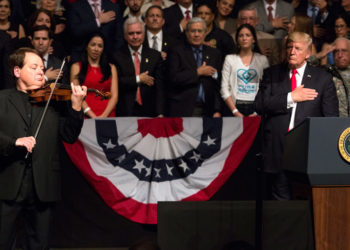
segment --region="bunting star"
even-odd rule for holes
[[[114,159],[119,163],[121,163],[126,157],[126,155],[124,154],[123,154],[118,157]]]
[[[184,173],[187,172],[185,171],[189,169],[186,163],[182,160],[181,159],[181,164],[179,164],[179,168],[180,166],[182,168]]]
[[[106,149],[112,149],[116,146],[114,143],[113,145],[110,138],[107,143],[102,143],[105,145]]]
[[[151,174],[151,170],[152,170],[150,166],[149,168],[145,168],[146,172],[145,177],[152,175]]]
[[[213,145],[215,145],[215,140],[217,139],[213,138],[215,139],[211,139],[211,138],[208,134],[208,136],[207,140],[202,143],[204,143],[208,146]]]
[[[161,178],[160,173],[161,169],[159,168],[154,168],[155,172],[155,177],[157,178]]]
[[[201,157],[199,153],[198,155],[194,150],[193,152],[193,156],[189,159],[192,159],[196,161],[197,163],[199,161]]]
[[[166,164],[167,171],[168,175],[173,176],[173,175],[172,171],[173,167],[171,167]]]
[[[136,164],[133,168],[133,169],[137,169],[139,171],[139,175],[141,173],[142,169],[146,169],[146,168],[143,163],[144,160],[140,161],[140,162],[135,159],[135,164]]]

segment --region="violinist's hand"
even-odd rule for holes
[[[74,85],[73,81],[72,83],[71,81],[71,87],[72,91],[71,98],[72,104],[72,108],[77,111],[80,111],[82,108],[82,104],[86,95],[87,91],[87,87],[86,86]]]
[[[17,139],[15,143],[15,146],[19,146],[24,147],[26,148],[28,152],[32,153],[32,151],[36,143],[36,139],[32,136],[28,137],[22,137]]]
[[[55,80],[58,76],[60,71],[60,69],[53,69],[53,67],[51,67],[45,71],[45,76],[49,79],[47,80],[51,81]],[[63,72],[60,73],[62,74],[58,77],[60,78],[63,76]]]

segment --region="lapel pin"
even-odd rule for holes
[[[164,46],[167,46],[167,44],[168,43],[164,42]]]
[[[307,75],[307,78],[311,78],[311,75]]]
[[[148,58],[145,58],[145,62],[148,63],[149,62]]]
[[[209,59],[209,56],[206,56],[206,59]]]

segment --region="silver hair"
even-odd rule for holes
[[[63,6],[61,4],[62,0],[56,0],[56,9],[54,10],[58,11],[65,10]],[[36,3],[36,8],[38,9],[42,8],[42,0],[37,0]]]
[[[337,37],[333,43],[334,44],[338,41],[343,41],[347,42],[347,45],[350,50],[350,40],[344,37],[338,37],[338,39]]]
[[[243,7],[243,8],[239,10],[238,14],[238,18],[240,18],[242,10],[243,11],[254,11],[257,19],[259,16],[258,17],[258,12],[256,8],[256,7],[249,5],[247,5]]]
[[[186,30],[189,30],[190,26],[195,23],[203,23],[205,31],[206,33],[207,29],[207,26],[205,22],[202,18],[198,17],[194,17],[188,21],[186,26]]]
[[[145,32],[145,26],[144,22],[140,19],[136,17],[132,17],[134,16],[127,18],[124,23],[123,25],[123,29],[124,33],[125,34],[127,30],[127,26],[132,25],[130,24],[140,23],[142,28],[142,31]]]

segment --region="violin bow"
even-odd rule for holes
[[[57,84],[59,78],[62,72],[66,61],[66,57],[65,57],[62,62],[58,76],[57,76],[52,89],[51,90],[50,95],[47,101],[44,109],[41,116],[40,121],[37,127],[35,132],[34,137],[36,139],[40,130],[42,124],[48,108],[50,102],[52,98],[53,93]],[[29,155],[29,153],[28,151],[24,159],[27,159]]]

